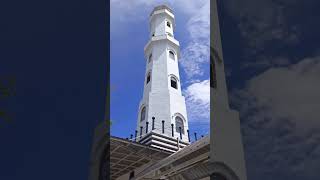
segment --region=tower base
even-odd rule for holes
[[[175,152],[182,148],[183,148],[188,145],[189,145],[189,142],[185,142],[180,140],[180,138],[176,137],[177,138],[171,137],[152,132],[149,133],[149,134],[139,140],[140,143],[163,150],[174,153]]]

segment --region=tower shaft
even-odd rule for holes
[[[174,37],[175,20],[174,18],[173,11],[168,7],[164,5],[155,7],[150,16],[150,41],[145,45],[144,51],[146,62],[146,68],[144,86],[143,96],[140,102],[139,107],[137,125],[137,130],[140,131],[138,140],[142,143],[146,144],[174,152],[178,149],[177,141],[180,141],[180,146],[183,147],[188,144],[188,137],[187,133],[188,127],[188,123],[185,100],[181,93],[181,89],[178,62],[180,55],[180,47],[179,43]]]

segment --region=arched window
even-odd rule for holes
[[[140,121],[141,121],[145,120],[146,112],[146,107],[143,107],[141,111]]]
[[[175,55],[173,51],[169,50],[169,57],[174,60],[175,60]]]
[[[178,89],[177,84],[177,79],[173,77],[171,77],[171,87],[176,88],[174,89]]]
[[[148,84],[150,82],[151,78],[151,73],[149,72],[147,76],[146,84]]]
[[[183,121],[181,117],[177,116],[175,119],[176,126],[175,124],[176,128],[176,132],[180,133],[180,128],[178,127],[181,127],[181,131],[183,135],[184,133],[184,125]]]
[[[148,59],[148,63],[150,63],[152,60],[152,54],[150,54]]]

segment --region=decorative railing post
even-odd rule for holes
[[[135,132],[135,142],[137,138],[137,135],[138,131],[136,129]]]
[[[133,136],[133,134],[130,135],[130,140],[132,140]]]
[[[162,132],[164,135],[164,125],[165,121],[163,119],[162,121]]]
[[[148,126],[149,122],[147,120],[146,125],[146,133],[148,133]]]
[[[181,127],[179,127],[180,138],[182,141],[182,131]]]
[[[197,141],[197,133],[195,131],[194,135],[195,137],[195,141]]]
[[[152,130],[154,130],[155,117],[152,117]]]
[[[187,130],[188,138],[189,143],[190,141],[190,137],[189,130]]]
[[[172,133],[172,137],[174,137],[174,124],[171,124]]]

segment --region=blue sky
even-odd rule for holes
[[[175,38],[180,42],[181,56],[179,63],[182,90],[186,100],[189,122],[189,126],[191,133],[196,132],[199,136],[209,134],[209,91],[209,25],[209,10],[210,6],[209,1],[151,1],[111,0],[111,7],[110,25],[111,71],[111,118],[112,122],[111,131],[112,136],[127,137],[134,133],[136,125],[138,106],[139,102],[142,97],[145,68],[145,63],[143,49],[149,38],[149,14],[155,6],[165,3],[173,9],[176,21]]]

